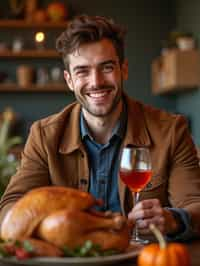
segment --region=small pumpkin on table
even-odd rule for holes
[[[190,266],[191,264],[190,259],[190,255],[186,245],[181,243],[167,243],[164,238],[160,231],[157,229],[155,225],[151,224],[150,227],[151,230],[157,239],[159,243],[152,243],[144,247],[138,257],[138,266]]]

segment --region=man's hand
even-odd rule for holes
[[[156,225],[160,231],[164,234],[171,234],[176,233],[179,229],[179,225],[177,221],[175,219],[173,215],[169,210],[162,208],[162,207],[159,200],[157,199],[148,199],[146,200],[140,201],[139,203],[134,206],[134,207],[128,215],[128,219],[132,220],[137,222],[138,229],[141,234],[150,234],[149,225],[152,223]]]

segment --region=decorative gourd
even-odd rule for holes
[[[144,247],[138,257],[138,266],[190,266],[191,264],[190,260],[190,256],[187,248],[186,245],[179,243],[171,243],[167,244],[163,236],[159,230],[154,226],[156,225],[151,224],[150,229],[154,234],[158,240],[159,244],[155,243],[150,244]]]
[[[47,7],[47,14],[50,20],[55,22],[60,21],[61,21],[67,18],[68,13],[68,9],[66,7],[63,3],[54,1],[54,2],[49,3],[49,5]]]

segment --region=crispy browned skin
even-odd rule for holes
[[[91,240],[93,243],[101,245],[101,248],[105,250],[108,249],[115,249],[120,251],[124,251],[128,247],[129,243],[129,227],[125,218],[119,215],[117,216],[102,217],[97,214],[76,210],[61,210],[55,212],[49,216],[44,219],[40,224],[37,230],[37,235],[41,238],[51,243],[54,243],[56,246],[61,247],[65,245],[71,248],[81,245],[87,240]]]
[[[93,196],[88,193],[80,191],[75,189],[55,186],[51,186],[49,187],[45,187],[34,189],[29,192],[16,203],[7,214],[4,219],[1,228],[1,238],[4,240],[14,239],[13,240],[31,236],[34,230],[39,223],[46,217],[51,213],[58,210],[71,208],[77,210],[85,210],[99,203]]]
[[[27,239],[33,248],[34,252],[34,256],[39,257],[59,257],[63,256],[63,252],[59,248],[52,244],[45,241],[33,238],[29,238]]]

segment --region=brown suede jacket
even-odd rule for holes
[[[163,206],[171,206],[185,209],[191,214],[194,230],[200,232],[200,169],[195,147],[190,136],[185,119],[179,115],[173,115],[163,111],[145,105],[130,98],[125,95],[125,99],[128,110],[128,121],[126,134],[122,145],[125,146],[129,144],[140,146],[148,146],[151,152],[153,169],[153,176],[151,182],[141,194],[141,199],[150,198],[159,198]],[[2,219],[9,207],[25,193],[31,189],[37,187],[51,185],[67,186],[81,189],[88,192],[89,182],[89,164],[86,152],[81,140],[79,119],[81,106],[76,102],[68,106],[61,112],[36,122],[32,125],[28,139],[22,156],[21,165],[16,174],[12,178],[0,203],[1,215]],[[132,197],[119,178],[118,183],[121,205],[126,214],[132,206]]]

